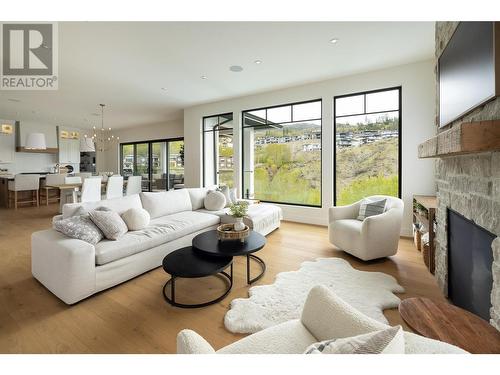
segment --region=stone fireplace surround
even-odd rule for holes
[[[448,258],[447,235],[447,207],[451,208],[497,236],[492,244],[493,260],[492,268],[493,282],[491,297],[490,323],[500,331],[500,236],[500,192],[500,152],[485,152],[476,154],[451,156],[436,159],[435,172],[438,206],[436,214],[437,227],[436,234],[435,274],[439,285],[446,296],[448,291]],[[500,119],[500,97],[490,102],[453,123],[452,127],[464,122]],[[458,23],[454,22],[436,22],[436,61],[449,40]],[[438,102],[436,108],[440,108]]]

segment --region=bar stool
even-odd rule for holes
[[[14,205],[16,211],[19,203],[36,203],[37,207],[39,206],[39,199],[40,175],[28,175],[18,174],[14,176],[14,181],[9,181],[8,185],[9,205],[9,209],[11,206],[11,200],[14,200]],[[18,192],[22,192],[25,191],[32,191],[32,200],[18,200]]]
[[[45,197],[47,207],[49,205],[49,201],[58,202],[61,198],[60,189],[52,186],[57,185],[61,185],[65,183],[65,179],[66,175],[64,174],[47,174],[45,180],[45,181],[42,185],[40,192],[40,199],[42,203]],[[49,194],[54,191],[56,194],[52,196]]]

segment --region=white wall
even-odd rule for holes
[[[191,187],[202,185],[202,143],[201,122],[203,116],[234,112],[234,123],[236,180],[235,184],[241,192],[241,111],[249,109],[321,98],[323,102],[322,191],[322,208],[310,208],[282,205],[285,219],[289,220],[323,225],[327,224],[328,207],[333,206],[333,138],[333,96],[402,85],[402,196],[405,202],[405,217],[402,231],[403,235],[411,235],[412,194],[435,194],[433,160],[418,160],[417,155],[417,145],[435,134],[435,117],[434,62],[430,60],[357,75],[344,77],[255,95],[236,98],[187,108],[184,112],[185,166],[185,184]]]
[[[113,132],[114,135],[120,137],[119,143],[135,142],[140,141],[158,140],[172,138],[183,137],[184,129],[183,124],[183,120],[179,119],[159,124],[139,126],[131,128],[119,129]],[[97,171],[111,171],[116,173],[120,173],[119,152],[119,147],[118,144],[102,155],[98,152],[96,156],[96,164]]]

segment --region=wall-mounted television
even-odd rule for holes
[[[494,22],[460,22],[453,35],[439,58],[438,64],[439,86],[439,127],[445,126],[474,109],[499,95],[500,91],[500,23]]]

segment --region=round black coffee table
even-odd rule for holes
[[[260,258],[253,254],[263,248],[266,243],[266,238],[257,232],[251,231],[248,237],[242,242],[239,240],[219,240],[218,234],[216,230],[212,230],[200,234],[193,238],[192,245],[195,249],[202,253],[213,256],[220,257],[246,256],[247,260],[247,284],[251,284],[257,281],[264,275],[266,268],[265,262]],[[251,279],[250,276],[250,259],[254,259],[261,267],[261,273],[257,276]]]
[[[232,288],[233,278],[232,256],[210,256],[206,254],[194,251],[192,247],[186,247],[174,251],[166,256],[163,260],[163,269],[172,276],[166,283],[163,288],[163,293],[165,300],[173,306],[187,308],[195,308],[207,306],[218,302],[225,298]],[[175,282],[176,278],[199,278],[213,275],[219,275],[225,279],[227,284],[227,288],[223,294],[215,299],[210,301],[198,304],[183,304],[175,301]],[[170,298],[167,296],[166,289],[169,284],[171,288]],[[230,274],[223,271],[230,265]]]

